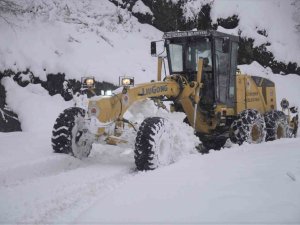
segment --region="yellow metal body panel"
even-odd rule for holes
[[[276,102],[276,98],[275,87],[257,86],[252,77],[248,75],[242,75],[240,74],[236,76],[236,112],[237,114],[246,109],[257,109],[260,113],[264,113],[273,109],[277,109]],[[262,77],[261,82],[262,83],[264,79]]]
[[[276,98],[276,94],[275,87],[266,87],[265,91],[266,95],[266,105],[267,111],[274,110],[272,109],[277,109]]]
[[[201,113],[199,107],[196,113],[196,118],[195,129],[197,132],[206,133],[210,133],[211,131],[211,130],[215,129],[216,125],[216,120],[214,120],[208,121],[203,113]],[[180,102],[186,114],[190,124],[193,124],[194,118],[194,106],[193,102],[188,98],[190,97],[185,97],[180,100]],[[210,124],[211,121],[211,126]]]
[[[244,76],[240,75],[237,75],[236,78],[236,114],[237,114],[242,111],[246,108],[245,87],[245,81]]]
[[[92,98],[89,102],[89,107],[97,106],[99,111],[98,120],[103,123],[115,122],[118,119],[123,118],[124,114],[127,110],[134,102],[145,99],[150,97],[171,96],[175,96],[179,95],[179,86],[176,81],[168,81],[164,82],[155,82],[136,85],[135,87],[129,88],[125,87],[121,93],[115,95],[110,97],[105,97],[98,99],[93,100]]]
[[[199,90],[202,86],[200,73],[197,79],[199,80],[188,83],[186,79],[179,75],[167,76],[164,81],[151,82],[137,85],[133,87],[124,87],[122,92],[110,97],[103,97],[95,100],[91,99],[89,103],[89,108],[97,106],[98,112],[98,120],[105,125],[106,124],[114,123],[118,127],[122,127],[123,122],[119,122],[122,120],[124,114],[133,103],[148,98],[166,96],[164,97],[175,99],[175,101],[181,104],[190,124],[194,124],[194,115],[196,115],[195,128],[197,132],[209,134],[213,132],[220,123],[221,120],[227,116],[234,116],[246,109],[255,109],[262,113],[276,108],[276,102],[275,87],[258,87],[251,76],[238,74],[236,77],[236,104],[234,108],[227,108],[227,106],[223,104],[218,104],[211,115],[207,117],[207,112],[203,112],[199,106],[195,112],[195,103],[199,101]],[[100,128],[97,135],[101,135],[105,134],[105,128]]]
[[[246,108],[249,109],[255,109],[262,113],[266,112],[266,106],[261,92],[251,77],[252,76],[244,76],[245,84],[245,90],[246,104]]]

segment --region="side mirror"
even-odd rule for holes
[[[224,38],[223,41],[222,45],[222,49],[223,53],[228,53],[229,51],[230,43],[230,39],[228,38]]]
[[[290,108],[290,111],[293,113],[298,113],[298,108],[295,106],[294,106]]]
[[[156,46],[156,42],[152,41],[154,42],[151,42],[151,55],[153,56],[157,56]]]

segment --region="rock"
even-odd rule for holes
[[[26,87],[30,83],[35,84],[39,84],[48,91],[51,96],[59,93],[67,102],[73,98],[73,93],[80,92],[81,86],[81,82],[77,80],[73,79],[65,79],[65,73],[51,74],[47,74],[47,81],[43,81],[36,77],[34,75],[28,68],[26,71],[21,71],[15,72],[11,70],[0,71],[0,82],[3,77],[12,77],[14,81],[22,87]],[[0,132],[4,132],[21,131],[21,125],[19,120],[17,114],[12,111],[8,106],[5,100],[6,98],[6,94],[4,86],[0,84]],[[95,91],[96,95],[101,95],[101,90],[113,90],[118,87],[108,82],[95,82]]]
[[[3,86],[0,81],[0,132],[6,132],[21,131],[21,125],[18,119],[18,116],[10,109],[8,107],[5,101],[6,97],[6,94],[4,86]]]

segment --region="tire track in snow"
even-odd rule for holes
[[[38,212],[35,217],[29,216],[25,216],[19,221],[21,222],[26,221],[40,224],[45,223],[60,223],[69,222],[73,220],[83,211],[84,211],[100,199],[104,197],[109,193],[119,188],[136,174],[135,169],[126,169],[114,175],[109,177],[94,180],[84,184],[69,192],[51,199],[48,201],[42,202],[36,205]]]
[[[31,162],[26,162],[20,165],[14,166],[4,169],[0,170],[0,184],[5,187],[11,187],[19,185],[23,185],[25,183],[37,178],[55,175],[64,172],[86,166],[88,166],[76,159],[66,156],[60,155],[60,158],[57,154],[56,156],[39,159]]]
[[[81,160],[62,154],[48,154],[44,156],[39,156],[32,161],[26,160],[21,163],[7,167],[0,168],[0,198],[5,201],[0,201],[0,214],[1,222],[14,223],[43,223],[55,221],[61,223],[66,218],[74,218],[81,210],[89,207],[95,200],[118,187],[134,174],[134,163],[132,151],[122,149],[115,146],[111,146],[95,145],[91,156],[85,159]]]

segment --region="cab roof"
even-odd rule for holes
[[[228,38],[233,41],[237,42],[239,41],[239,37],[234,35],[232,35],[217,31],[213,30],[199,30],[195,31],[181,31],[165,32],[163,36],[163,39],[172,39],[177,38],[196,37],[215,37]]]

